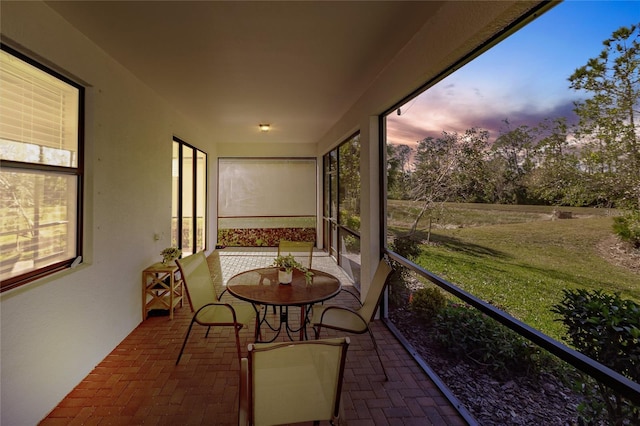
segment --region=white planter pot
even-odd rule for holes
[[[278,275],[279,283],[282,284],[289,284],[293,281],[292,280],[293,271],[280,270],[278,271]]]

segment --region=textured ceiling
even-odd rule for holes
[[[216,142],[239,143],[249,142],[316,143],[361,95],[396,54],[441,6],[441,2],[358,1],[350,2],[233,2],[73,1],[67,2],[47,1],[52,8],[172,105],[212,134]],[[259,134],[258,123],[272,123],[272,130],[267,136]]]

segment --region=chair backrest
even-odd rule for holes
[[[217,302],[217,295],[204,252],[202,251],[175,261],[179,268],[187,294],[192,311],[196,312],[203,306],[208,303]]]
[[[296,260],[306,268],[311,269],[313,249],[315,244],[313,241],[297,241],[279,240],[278,255],[285,255],[292,254]]]
[[[363,304],[359,311],[360,315],[368,322],[372,321],[375,315],[377,308],[381,301],[384,289],[393,270],[389,264],[385,259],[381,259],[371,282],[367,295]]]
[[[249,383],[249,411],[254,425],[281,424],[311,421],[333,420],[339,417],[340,400],[346,355],[349,343],[349,337],[307,341],[249,345],[248,357]]]

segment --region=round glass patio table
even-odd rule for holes
[[[300,332],[300,340],[304,339],[305,331],[307,307],[315,303],[322,302],[335,296],[340,292],[341,286],[340,281],[334,276],[325,272],[312,269],[313,274],[311,283],[307,284],[303,273],[297,270],[293,271],[292,283],[288,284],[280,284],[278,278],[278,267],[268,267],[245,271],[238,274],[229,279],[227,283],[227,289],[233,296],[256,305],[265,305],[278,306],[280,310],[280,320],[277,327],[268,322],[267,317],[268,309],[264,308],[264,312],[259,321],[259,328],[264,324],[277,333],[270,341],[274,341],[283,329],[292,341],[291,333]],[[288,306],[301,306],[300,327],[296,329],[290,328],[288,313]]]

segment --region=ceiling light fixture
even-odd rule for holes
[[[270,124],[259,124],[259,127],[262,132],[268,132],[270,129]]]

